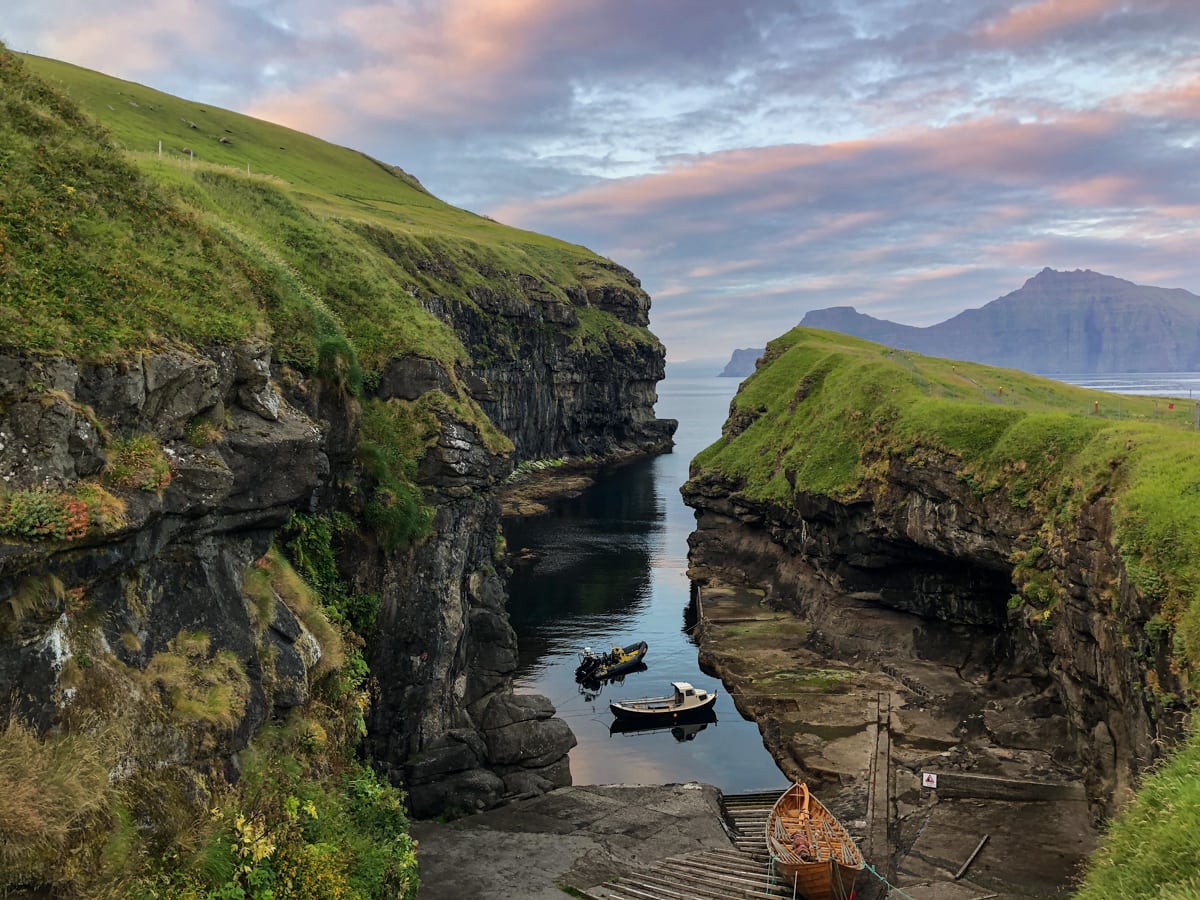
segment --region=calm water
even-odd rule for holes
[[[510,615],[521,651],[516,690],[547,695],[576,734],[579,744],[570,755],[575,784],[705,782],[730,792],[781,787],[787,783],[762,744],[756,724],[740,717],[718,680],[699,672],[696,647],[688,633],[689,582],[686,576],[687,539],[695,520],[678,495],[693,456],[718,437],[738,380],[710,377],[670,378],[659,385],[658,416],[679,419],[675,452],[607,472],[581,497],[557,502],[547,515],[509,524],[505,530],[510,551],[529,549],[541,555],[538,563],[515,571],[510,583]],[[677,679],[719,691],[715,723],[675,734],[668,729],[629,734],[610,734],[609,700],[666,694]],[[597,697],[581,693],[573,678],[579,650],[585,646],[601,649],[647,640],[646,670],[604,687]]]
[[[718,437],[738,379],[671,376],[659,386],[658,416],[680,420],[674,453],[608,471],[581,497],[557,502],[546,516],[508,524],[505,529],[510,551],[531,550],[540,557],[535,564],[515,570],[511,583],[510,616],[521,646],[516,690],[548,695],[580,741],[570,755],[575,784],[703,781],[730,792],[781,787],[786,782],[763,746],[756,724],[742,719],[719,683],[698,670],[696,647],[688,635],[689,582],[686,576],[687,539],[695,520],[678,495],[692,457]],[[717,722],[678,738],[668,728],[644,733],[610,735],[609,700],[665,694],[676,679],[719,690]],[[585,646],[601,649],[646,639],[648,670],[628,675],[623,683],[606,685],[598,696],[581,693],[573,678],[579,650]],[[1053,376],[1064,382],[1120,393],[1200,398],[1200,373]]]

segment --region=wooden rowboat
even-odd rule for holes
[[[860,851],[842,825],[823,804],[810,794],[806,785],[800,781],[786,791],[775,804],[768,818],[766,828],[766,842],[776,872],[782,876],[785,884],[795,890],[796,896],[811,900],[842,900],[853,896],[855,882],[864,865]]]

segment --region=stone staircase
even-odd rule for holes
[[[576,894],[588,900],[730,900],[734,898],[791,898],[791,890],[783,888],[771,875],[765,840],[765,826],[770,809],[782,792],[782,787],[777,791],[722,795],[723,823],[735,849],[706,850],[663,859]]]

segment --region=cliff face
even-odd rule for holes
[[[971,309],[938,324],[921,328],[876,319],[842,306],[806,313],[802,325],[837,331],[907,350],[1044,373],[1100,373],[1195,370],[1200,362],[1195,340],[1200,331],[1200,297],[1186,291],[1144,286],[1088,270],[1061,273],[1047,268],[1016,290],[977,309]]]
[[[151,114],[169,156],[194,163],[194,103],[49,60],[30,61],[56,88],[0,46],[0,77],[11,114],[0,119],[14,223],[5,238],[0,298],[0,713],[37,726],[31,740],[72,733],[72,721],[121,722],[151,745],[192,750],[128,764],[139,773],[170,765],[184,783],[239,774],[239,752],[286,712],[320,706],[299,745],[318,746],[325,724],[342,732],[328,743],[349,754],[368,725],[370,746],[421,815],[484,807],[504,797],[566,783],[573,736],[545,699],[512,696],[515,638],[505,615],[495,486],[523,459],[569,455],[602,462],[669,449],[674,423],[654,420],[655,385],[664,372],[663,347],[646,328],[650,301],[630,272],[577,246],[505,226],[443,204],[398,170],[302,134],[211,107],[201,111],[214,142],[206,166],[188,166],[184,189],[170,160],[132,157]],[[365,726],[356,717],[366,672],[354,652],[363,636],[378,695]]]
[[[5,709],[47,728],[67,713],[76,693],[66,662],[102,652],[133,673],[178,645],[182,635],[205,633],[209,658],[230,650],[248,676],[248,699],[217,753],[232,762],[265,720],[305,701],[321,645],[278,597],[267,630],[256,627],[255,602],[246,588],[247,573],[260,561],[292,513],[352,509],[360,402],[328,383],[273,364],[269,346],[249,343],[225,349],[134,354],[122,365],[87,365],[60,358],[10,355],[0,359],[0,474],[10,492],[59,499],[114,461],[101,435],[150,435],[163,449],[152,483],[104,484],[112,519],[61,539],[0,542],[0,599],[5,616],[0,649],[0,691]],[[380,690],[371,721],[371,746],[395,780],[407,786],[417,815],[486,807],[504,797],[570,783],[567,757],[575,738],[545,698],[512,695],[517,645],[504,608],[505,588],[495,560],[499,510],[490,490],[514,465],[510,455],[489,450],[474,424],[443,412],[438,433],[419,462],[416,480],[435,513],[429,538],[390,552],[365,532],[345,546],[338,564],[349,583],[382,599],[372,667]],[[532,456],[582,452],[605,459],[669,448],[673,424],[653,419],[654,386],[663,363],[650,341],[610,360],[600,350],[580,351],[548,321],[525,310],[505,325],[529,355],[461,374]],[[413,399],[448,385],[451,375],[431,360],[411,357],[393,361],[373,391],[378,399]],[[510,375],[494,390],[483,378],[499,371]],[[202,447],[195,438],[198,422],[213,431]],[[631,285],[630,299],[645,298]]]
[[[566,754],[576,740],[545,697],[512,695],[510,677],[517,664],[517,644],[505,610],[506,594],[495,556],[500,509],[487,491],[511,469],[513,460],[491,458],[469,430],[450,426],[421,467],[421,483],[443,494],[432,529],[438,537],[395,558],[369,554],[351,566],[357,586],[384,597],[374,672],[388,685],[375,712],[371,736],[376,755],[407,788],[417,816],[487,807],[506,796],[539,792],[571,782]],[[654,419],[655,386],[664,371],[663,347],[647,335],[649,299],[628,271],[611,265],[627,282],[627,288],[565,289],[569,303],[548,301],[542,284],[530,277],[520,278],[527,301],[519,304],[486,290],[473,291],[472,304],[427,300],[428,309],[452,326],[476,361],[463,376],[483,410],[515,446],[514,460],[572,457],[609,460],[669,450],[676,422]],[[410,398],[448,383],[450,375],[425,360],[391,370],[408,374],[384,379],[388,394]],[[570,334],[596,308],[612,314],[638,339],[620,340],[608,335],[602,344],[589,346]]]
[[[763,348],[734,349],[729,361],[718,377],[732,377],[743,378],[753,373],[757,362],[764,352]]]
[[[604,267],[618,281],[590,288],[579,285],[563,287],[564,302],[552,296],[551,286],[530,275],[518,275],[519,301],[507,293],[478,288],[471,291],[472,304],[436,299],[425,302],[428,309],[453,327],[472,357],[471,384],[476,400],[494,423],[513,442],[517,459],[604,457],[632,453],[659,452],[670,447],[675,424],[655,419],[656,384],[664,377],[665,359],[663,347],[644,330],[648,324],[649,299],[632,273],[609,262]],[[616,321],[590,330],[580,324],[598,311],[613,316]]]
[[[5,356],[0,360],[0,475],[9,491],[51,500],[57,491],[99,471],[105,462],[99,431],[157,436],[163,443],[163,465],[150,484],[110,488],[97,524],[76,540],[0,543],[0,599],[5,600],[5,640],[0,646],[0,687],[11,711],[49,728],[72,701],[76,690],[62,680],[66,662],[101,650],[138,671],[184,633],[205,632],[216,649],[231,650],[251,677],[248,700],[233,731],[225,736],[227,753],[241,748],[267,716],[303,702],[308,696],[307,673],[321,657],[311,636],[284,604],[278,604],[265,635],[256,631],[243,587],[244,574],[264,553],[293,508],[307,509],[330,472],[323,431],[306,415],[278,398],[271,379],[269,349],[250,344],[200,355],[180,351],[135,355],[124,365],[82,365],[60,358]],[[199,449],[183,439],[189,424],[201,416],[217,417],[225,433],[218,443]]]
[[[750,498],[741,480],[698,469],[684,488],[684,501],[696,511],[697,527],[689,541],[691,566],[729,573],[767,588],[769,598],[808,619],[833,645],[838,643],[839,598],[848,596],[935,620],[972,626],[972,633],[988,635],[1006,670],[1051,676],[1072,722],[1074,746],[1065,749],[1085,764],[1089,797],[1098,813],[1111,814],[1130,794],[1136,775],[1158,756],[1162,740],[1178,736],[1179,718],[1159,705],[1150,689],[1179,688],[1163,645],[1147,639],[1141,627],[1155,612],[1131,585],[1113,540],[1108,503],[1102,499],[1084,506],[1070,527],[1057,527],[1029,507],[1016,506],[1003,493],[977,494],[962,476],[962,461],[951,455],[928,454],[915,463],[898,457],[878,461],[859,501],[839,501],[825,495],[798,492],[789,505]],[[1052,613],[1009,602],[1022,583],[1041,576],[1060,598]],[[971,654],[963,648],[929,646],[919,650],[942,662]],[[1030,572],[1016,564],[1031,557],[1032,537],[1040,534],[1046,545]],[[898,647],[909,638],[898,634]]]

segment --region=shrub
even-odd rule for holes
[[[172,477],[169,464],[157,439],[151,435],[138,435],[116,440],[107,448],[108,455],[104,476],[109,483],[119,487],[138,489],[150,492],[160,491],[169,485]]]
[[[0,510],[0,535],[29,540],[73,540],[83,537],[91,523],[90,509],[84,500],[66,493],[41,489],[16,492],[9,496]]]
[[[399,482],[379,486],[364,510],[364,519],[371,527],[385,549],[395,550],[427,535],[432,521],[432,511],[424,505],[422,496],[415,487]]]
[[[54,884],[71,880],[81,862],[74,852],[89,830],[106,824],[109,795],[108,769],[102,741],[83,737],[69,737],[43,742],[29,728],[10,720],[0,735],[0,841],[0,883],[10,886]]]
[[[164,693],[169,708],[181,724],[200,724],[232,729],[242,720],[250,694],[249,681],[243,668],[233,652],[225,649],[209,656],[210,638],[206,633],[182,631],[167,644],[169,649],[153,656],[145,671],[146,678]]]
[[[185,432],[185,439],[190,446],[197,449],[202,449],[220,441],[223,436],[223,431],[220,426],[208,419],[200,417],[190,423]]]
[[[296,616],[319,644],[322,655],[311,673],[314,680],[341,667],[345,661],[344,643],[337,630],[330,622],[321,605],[320,597],[310,585],[297,573],[278,549],[272,548],[260,562],[260,569],[269,577],[270,588]]]
[[[365,405],[359,447],[359,459],[364,469],[375,481],[376,487],[364,510],[364,518],[386,549],[394,550],[428,535],[433,515],[414,482],[418,462],[425,452],[425,445],[437,432],[437,423],[431,412],[417,404],[407,404],[399,401],[383,402],[374,401]]]
[[[344,514],[334,513],[326,517],[293,513],[284,531],[285,540],[282,546],[294,568],[320,595],[325,611],[333,622],[346,625],[367,642],[371,641],[375,632],[380,600],[376,594],[354,592],[345,583],[338,569],[335,547],[335,541],[339,535],[353,535],[356,529],[353,521]]]
[[[92,482],[81,482],[76,486],[75,496],[85,504],[93,524],[97,525],[103,531],[108,532],[122,529],[128,524],[126,514],[126,502],[110,494],[102,485]]]

